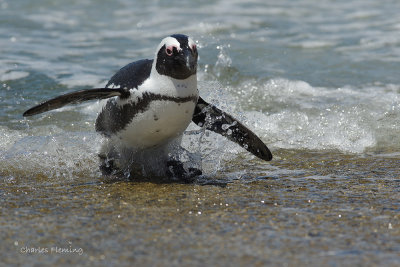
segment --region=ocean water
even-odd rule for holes
[[[329,265],[396,266],[400,264],[400,19],[400,2],[394,0],[300,1],[155,1],[49,1],[0,0],[0,238],[0,254],[3,262],[10,264],[77,264],[198,265],[209,264],[222,266],[233,262],[239,265]],[[160,39],[174,33],[188,34],[197,42],[200,56],[198,69],[199,91],[203,98],[234,115],[260,136],[275,156],[271,162],[262,162],[238,146],[213,133],[196,133],[200,129],[191,124],[184,138],[184,145],[200,152],[205,175],[188,185],[128,180],[108,180],[99,173],[97,154],[103,140],[94,130],[94,122],[103,102],[92,102],[64,108],[25,119],[21,114],[28,108],[46,99],[75,90],[103,86],[118,69],[135,60],[153,57]],[[59,254],[54,247],[70,249]],[[25,248],[37,248],[32,253]]]

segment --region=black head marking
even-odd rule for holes
[[[169,37],[171,37],[175,38],[181,45],[182,46],[188,46],[189,41],[189,37],[185,35],[181,34],[174,34]]]
[[[196,74],[197,68],[197,64],[198,54],[197,49],[195,44],[188,36],[181,34],[175,34],[166,38],[161,42],[160,47],[157,53],[156,60],[156,69],[159,74],[168,76],[177,79],[186,79],[192,75]]]

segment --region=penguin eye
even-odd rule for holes
[[[169,47],[166,47],[165,51],[168,56],[172,56],[173,54],[173,48],[175,47],[171,46],[167,46]]]

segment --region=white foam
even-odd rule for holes
[[[246,111],[245,116],[255,130],[265,142],[279,148],[324,150],[325,149],[335,149],[343,152],[360,153],[367,149],[375,147],[383,142],[388,143],[390,138],[399,127],[395,126],[399,119],[395,119],[400,115],[400,97],[397,92],[400,86],[393,85],[373,86],[361,88],[346,87],[342,88],[328,88],[314,87],[302,81],[292,81],[284,79],[273,79],[261,84],[257,83],[247,82],[230,89],[239,93],[243,108],[249,107],[263,111]],[[399,146],[394,139],[390,146]],[[387,133],[381,129],[388,129]]]
[[[66,12],[53,10],[52,13],[40,12],[41,13],[31,14],[27,15],[26,17],[34,22],[41,23],[46,28],[52,28],[56,25],[59,24],[61,25],[76,26],[77,22],[77,20],[72,16]]]
[[[302,41],[297,43],[293,43],[288,46],[295,47],[299,47],[307,49],[312,49],[330,47],[335,46],[336,43],[335,42],[331,42],[324,40],[309,40],[305,41]]]
[[[8,129],[7,127],[1,126],[0,127],[0,153],[5,150],[9,149],[11,145],[12,145],[18,140],[26,136],[27,134],[22,131],[12,130]]]
[[[281,148],[316,150],[336,150],[347,153],[362,153],[369,149],[379,148],[379,144],[384,143],[384,147],[399,147],[399,140],[392,137],[400,131],[400,98],[398,94],[400,85],[373,85],[361,88],[348,87],[342,88],[331,88],[315,87],[303,81],[292,81],[285,79],[274,79],[263,82],[250,80],[227,89],[240,94],[240,99],[233,98],[226,89],[216,82],[199,82],[200,93],[205,100],[228,112],[241,121],[257,134],[273,150]],[[0,127],[0,163],[1,175],[42,175],[62,179],[78,177],[87,177],[94,179],[99,176],[97,156],[102,140],[94,131],[78,132],[84,122],[80,121],[71,130],[49,125],[43,126],[37,125],[21,130],[11,130],[6,127]],[[236,160],[243,155],[247,158],[251,158],[250,154],[236,144],[217,134],[200,131],[193,135],[184,134],[184,147],[192,152],[201,153],[203,168],[206,174],[215,174],[224,170],[227,161]],[[94,121],[100,106],[98,102],[82,106],[77,109]],[[189,130],[199,130],[192,123]],[[249,111],[248,106],[259,110]],[[56,125],[61,124],[56,120],[51,124]]]
[[[61,179],[60,182],[65,181],[62,179],[72,179],[77,177],[93,178],[98,176],[97,151],[102,139],[94,133],[78,133],[64,132],[60,134],[27,136],[24,131],[12,131],[5,128],[0,128],[0,137],[2,146],[0,149],[0,175],[4,176],[11,175],[15,177],[20,175],[29,177],[33,176],[42,175],[49,177]]]
[[[21,79],[26,77],[29,76],[29,72],[21,71],[11,71],[9,72],[8,72],[0,74],[0,81],[4,81],[15,80]]]
[[[72,76],[65,78],[61,78],[59,82],[69,87],[85,86],[92,85],[94,86],[92,87],[99,87],[104,86],[103,81],[104,80],[97,75],[89,74],[84,74],[80,73],[82,74],[73,74]]]

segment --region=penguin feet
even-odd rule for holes
[[[168,178],[173,178],[181,180],[184,182],[189,183],[194,181],[196,177],[201,175],[202,171],[196,168],[190,167],[186,169],[188,170],[185,169],[182,162],[177,160],[171,160],[167,161],[167,169],[166,174]]]
[[[118,158],[110,157],[107,155],[102,154],[98,154],[100,162],[99,168],[104,176],[109,176],[134,177],[134,179],[144,179],[144,180],[156,177],[162,178],[162,172],[157,174],[152,173],[150,169],[145,172],[145,170],[139,167],[143,165],[137,166],[131,162],[125,172],[123,167],[122,169],[120,160]],[[166,177],[171,180],[177,180],[186,183],[190,183],[194,181],[196,177],[202,175],[202,170],[192,167],[184,166],[184,163],[175,159],[171,159],[166,162],[164,160],[164,164],[166,164],[166,169],[164,169]],[[151,166],[160,166],[156,164]]]
[[[97,155],[99,156],[100,163],[99,168],[103,175],[108,176],[116,174],[116,171],[117,169],[115,165],[114,159],[113,159],[101,154]]]

